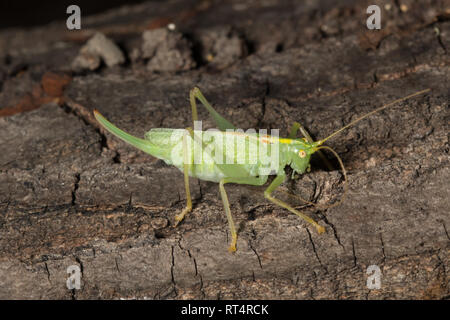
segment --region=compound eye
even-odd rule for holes
[[[306,156],[306,152],[304,150],[300,150],[298,154],[301,158],[307,157]]]

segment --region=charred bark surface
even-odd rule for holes
[[[196,299],[321,299],[449,298],[450,167],[448,137],[449,128],[450,32],[449,9],[442,1],[402,1],[383,7],[382,30],[373,32],[365,27],[367,3],[349,0],[335,4],[329,1],[280,1],[263,8],[259,2],[171,1],[166,5],[147,3],[84,19],[82,31],[67,32],[64,21],[29,30],[6,30],[0,32],[0,146],[0,298],[101,299],[117,298]],[[217,110],[240,128],[279,128],[284,136],[294,120],[303,124],[315,138],[322,138],[357,117],[395,99],[428,87],[431,93],[399,104],[362,122],[328,143],[342,156],[349,175],[349,195],[341,205],[328,210],[302,209],[327,228],[321,236],[294,215],[263,200],[263,189],[227,184],[232,212],[239,229],[237,254],[227,253],[228,227],[216,184],[190,179],[195,207],[182,224],[173,229],[174,216],[183,208],[185,199],[182,173],[104,133],[91,116],[95,107],[119,127],[138,136],[153,127],[185,128],[192,123],[187,93],[197,84]],[[171,59],[187,49],[191,60],[177,71],[153,72],[146,68],[153,54],[142,52],[142,32],[162,27],[174,22],[183,38],[183,48],[167,45],[163,48]],[[72,72],[72,63],[95,30],[101,32],[118,44],[126,59],[124,64],[109,67],[104,63],[90,70]],[[284,186],[293,192],[323,203],[343,194],[340,171],[326,171],[314,160],[312,172]],[[67,266],[79,265],[82,273],[81,290],[67,290]],[[381,290],[368,290],[366,268],[377,264],[381,270]],[[199,115],[209,127],[213,125],[202,108]]]

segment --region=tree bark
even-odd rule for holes
[[[449,123],[450,31],[449,10],[442,1],[408,1],[382,8],[382,30],[368,30],[365,25],[367,3],[349,0],[330,5],[330,1],[280,1],[267,8],[258,3],[175,1],[164,4],[150,2],[83,19],[82,31],[67,31],[64,21],[29,30],[14,29],[0,31],[0,116],[0,299],[97,299],[126,298],[171,299],[442,299],[449,298],[449,148],[448,141]],[[237,253],[228,254],[229,231],[217,184],[190,179],[195,208],[176,229],[173,218],[186,205],[182,172],[129,146],[102,130],[91,115],[94,107],[121,129],[140,137],[153,127],[180,128],[192,126],[188,94],[197,85],[217,110],[239,128],[277,128],[284,137],[293,121],[299,121],[316,139],[323,138],[354,119],[384,104],[428,87],[432,92],[403,102],[365,120],[328,142],[340,154],[348,171],[349,191],[343,204],[325,211],[306,207],[278,192],[276,196],[288,200],[327,228],[322,236],[294,215],[265,201],[262,188],[226,184],[232,212],[238,228]],[[142,32],[164,26],[171,21],[191,46],[185,46],[194,62],[188,70],[153,72],[145,68],[151,58],[142,58]],[[327,171],[318,159],[313,159],[312,172],[283,185],[291,192],[322,204],[342,196],[342,174],[337,170]],[[71,64],[94,31],[101,32],[118,44],[126,57],[126,64],[73,73]],[[67,267],[77,264],[81,270],[81,290],[67,290]],[[381,289],[367,288],[367,269],[372,264],[381,269]],[[205,128],[214,126],[204,109],[198,109]],[[166,45],[167,57],[177,49]]]

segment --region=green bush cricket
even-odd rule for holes
[[[265,198],[295,214],[315,226],[319,234],[324,232],[325,228],[312,219],[288,204],[271,195],[286,179],[285,167],[290,166],[294,173],[302,174],[308,171],[310,164],[310,156],[317,151],[321,157],[325,159],[319,150],[326,149],[333,153],[338,160],[343,173],[346,187],[347,177],[344,165],[336,152],[328,146],[323,146],[324,142],[369,116],[400,102],[430,91],[426,89],[396,100],[372,111],[360,117],[323,139],[314,142],[304,128],[298,123],[294,123],[287,139],[272,135],[264,135],[253,133],[244,133],[236,130],[235,126],[216,112],[197,87],[190,90],[190,101],[194,125],[198,121],[196,100],[199,100],[211,115],[220,131],[211,132],[188,129],[152,129],[146,133],[144,139],[135,137],[119,129],[103,117],[98,111],[94,110],[95,118],[104,128],[121,139],[139,149],[176,167],[184,173],[184,179],[186,194],[186,207],[175,218],[175,226],[182,221],[186,214],[192,210],[192,203],[189,184],[189,176],[218,183],[220,192],[228,222],[232,239],[229,248],[230,253],[236,251],[237,234],[231,213],[229,203],[224,184],[231,183],[259,186],[266,184],[269,175],[277,175],[264,192]],[[268,173],[266,165],[253,151],[262,149],[267,148],[277,157],[276,166]],[[217,161],[217,155],[224,156],[235,161]],[[305,138],[296,138],[299,129]],[[231,149],[224,141],[234,141]],[[340,201],[327,207],[335,206],[342,201],[343,196]],[[197,154],[200,160],[196,159]],[[240,148],[235,146],[245,146]],[[196,153],[196,149],[201,151]],[[310,204],[316,204],[306,201]]]

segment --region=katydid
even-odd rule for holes
[[[144,139],[135,137],[119,129],[103,117],[98,111],[94,110],[95,118],[104,128],[121,139],[137,148],[174,166],[184,173],[184,179],[186,195],[186,206],[175,218],[175,226],[184,219],[185,215],[192,210],[192,203],[189,184],[189,176],[219,183],[219,188],[231,235],[230,253],[236,251],[237,235],[224,185],[230,183],[260,186],[266,183],[269,175],[277,175],[264,192],[264,197],[273,203],[286,209],[300,217],[315,227],[319,234],[324,232],[325,228],[309,217],[286,203],[271,195],[286,179],[285,167],[290,166],[294,173],[302,174],[308,171],[312,154],[322,149],[328,149],[337,158],[344,176],[345,186],[347,188],[347,175],[342,161],[336,152],[328,146],[323,146],[324,142],[369,116],[402,101],[428,92],[430,89],[423,90],[394,101],[376,109],[360,117],[323,139],[314,141],[299,123],[294,123],[290,130],[288,139],[272,135],[263,135],[252,133],[237,132],[235,126],[216,112],[197,87],[190,90],[190,100],[193,122],[198,121],[196,100],[200,101],[210,114],[220,130],[213,133],[189,129],[166,129],[162,128],[152,129],[146,133]],[[253,145],[270,147],[277,154],[277,166],[270,172],[262,169],[263,165],[260,159],[255,159],[254,152],[249,151]],[[236,160],[240,158],[240,162],[225,163],[218,161],[215,155],[225,153],[226,157]],[[234,139],[234,143],[245,148],[224,148],[223,141],[231,137]],[[200,162],[194,160],[195,147],[200,147],[201,152]],[[299,129],[305,138],[296,138]],[[198,134],[201,138],[197,139]]]

